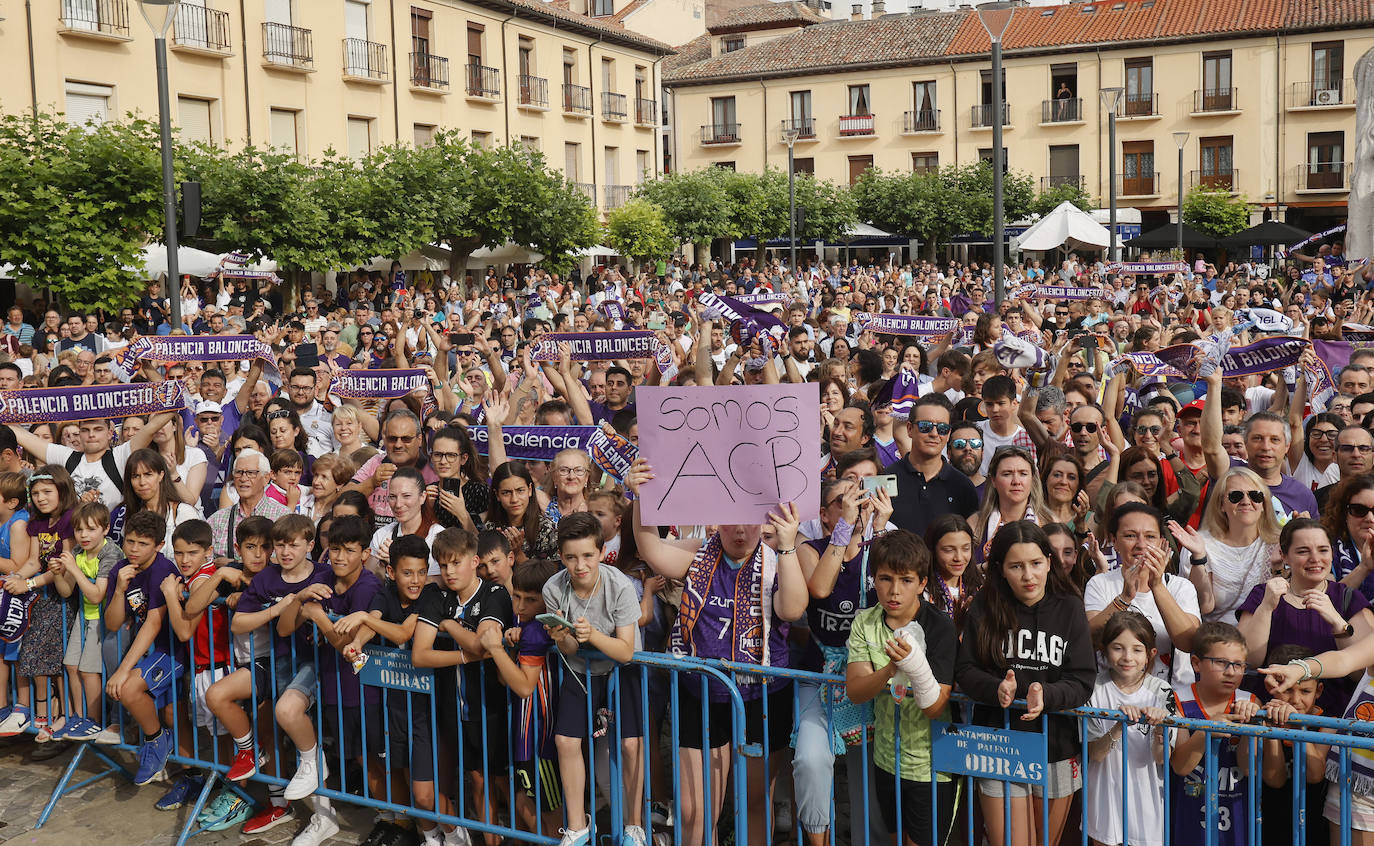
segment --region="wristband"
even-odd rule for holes
[[[26,581],[26,586],[28,591],[31,592],[35,590],[36,586],[36,581],[32,578],[28,578]]]
[[[841,517],[837,522],[832,531],[829,544],[843,548],[848,546],[852,538],[854,526]]]
[[[788,554],[792,554],[796,552],[796,547],[784,549],[779,549],[775,552],[779,556]]]
[[[1305,659],[1293,659],[1288,662],[1288,665],[1293,666],[1297,666],[1303,671],[1303,675],[1299,680],[1299,682],[1308,680],[1312,678],[1311,670]]]
[[[1191,558],[1191,565],[1194,566],[1205,569],[1209,561],[1209,556],[1205,555],[1199,558]]]

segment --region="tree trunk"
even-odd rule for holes
[[[482,245],[473,238],[457,238],[452,236],[439,239],[449,246],[451,252],[448,272],[452,282],[461,286],[465,297],[471,293],[464,283],[468,261],[472,253]]]

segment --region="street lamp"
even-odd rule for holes
[[[1004,257],[1005,241],[1003,174],[1006,165],[1002,139],[1005,110],[1002,70],[1002,39],[1011,21],[1015,6],[1013,2],[990,2],[977,6],[978,18],[990,40],[992,88],[992,154],[994,207],[993,216],[994,295],[999,307],[1005,298]]]
[[[1177,212],[1177,247],[1181,259],[1183,255],[1183,202],[1184,198],[1183,187],[1184,159],[1184,149],[1191,133],[1187,131],[1176,131],[1172,133],[1178,150]]]
[[[170,115],[167,46],[166,37],[182,0],[138,0],[141,13],[154,33],[157,77],[164,215],[164,239],[167,255],[167,280],[165,287],[170,307],[169,328],[174,329],[181,327],[180,281],[178,261],[177,202],[174,181]]]
[[[797,263],[797,248],[794,155],[794,145],[800,135],[800,128],[795,120],[789,124],[785,124],[782,134],[783,141],[787,144],[788,152],[789,225],[789,267],[794,279],[799,278]],[[760,244],[758,253],[762,254],[762,245]]]
[[[1120,87],[1109,87],[1099,89],[1103,108],[1107,110],[1109,127],[1109,259],[1113,262],[1119,261],[1117,225],[1116,153],[1116,120],[1119,103],[1124,89]]]

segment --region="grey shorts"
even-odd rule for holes
[[[77,667],[81,673],[100,674],[103,668],[101,648],[101,623],[100,619],[86,620],[79,614],[72,624],[66,647],[63,665],[69,667]]]
[[[1082,788],[1082,768],[1077,756],[1063,761],[1053,762],[1048,765],[1044,786],[1013,782],[1004,782],[992,779],[976,779],[977,790],[984,796],[1000,798],[1003,796],[1003,784],[1007,785],[1011,798],[1017,798],[1033,795],[1037,798],[1045,796],[1053,800],[1070,796]]]

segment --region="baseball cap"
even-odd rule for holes
[[[1196,399],[1181,407],[1176,416],[1180,417],[1195,412],[1200,415],[1203,411],[1205,399]]]
[[[214,401],[202,401],[196,407],[195,414],[198,416],[202,414],[221,414],[223,410],[221,404]]]

